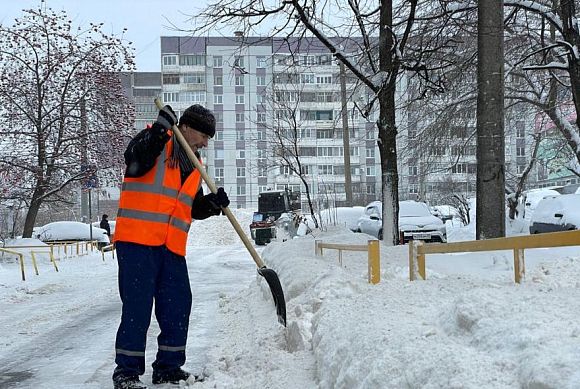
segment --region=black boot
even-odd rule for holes
[[[147,389],[147,386],[140,381],[138,376],[127,376],[119,375],[113,378],[114,385],[114,389]]]
[[[180,368],[171,370],[167,371],[154,371],[153,373],[152,380],[153,384],[161,384],[166,383],[179,384],[180,381],[186,381],[192,374]]]

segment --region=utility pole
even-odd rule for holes
[[[352,181],[351,177],[350,158],[350,144],[348,122],[347,100],[346,93],[346,77],[344,64],[340,61],[340,78],[341,88],[342,116],[343,138],[344,169],[345,179],[346,206],[349,207],[353,205]]]

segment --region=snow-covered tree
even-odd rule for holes
[[[67,200],[62,195],[83,183],[98,170],[121,174],[122,148],[127,132],[132,126],[134,114],[128,100],[122,93],[119,71],[133,69],[133,58],[131,46],[120,36],[107,35],[102,30],[102,24],[92,24],[87,28],[74,26],[65,11],[55,12],[41,3],[38,9],[25,10],[12,26],[0,25],[0,95],[4,104],[0,109],[0,168],[16,183],[4,197],[16,196],[26,201],[28,208],[22,236],[30,237],[40,206],[46,202]]]

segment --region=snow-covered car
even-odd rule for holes
[[[91,238],[91,226],[82,222],[70,221],[56,221],[34,229],[33,236],[34,237],[44,242],[71,241],[89,241]],[[106,245],[110,243],[109,237],[104,229],[92,226],[92,239],[97,241],[101,245]]]
[[[403,237],[405,243],[411,240],[421,240],[431,242],[447,242],[447,237],[445,225],[441,219],[431,214],[429,207],[425,203],[409,200],[399,202],[399,232]],[[358,221],[358,230],[383,240],[382,219],[382,203],[379,201],[374,201],[366,206],[363,214]]]
[[[541,200],[537,205],[530,221],[530,234],[572,230],[580,229],[580,194],[567,194],[553,197],[549,197]]]
[[[524,192],[525,198],[525,219],[530,220],[536,208],[540,201],[546,198],[551,198],[556,197],[561,195],[559,192],[553,189],[545,188],[539,188],[537,189],[532,189]]]

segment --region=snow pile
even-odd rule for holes
[[[287,306],[287,328],[279,325],[269,286],[256,272],[254,263],[224,217],[214,217],[192,225],[187,260],[194,299],[185,369],[206,375],[205,382],[193,385],[201,389],[408,388],[519,388],[570,389],[580,387],[580,324],[577,313],[580,309],[580,258],[577,247],[525,250],[526,277],[520,285],[515,284],[512,251],[427,255],[427,281],[408,282],[408,246],[387,247],[381,244],[381,282],[373,286],[367,282],[367,252],[343,252],[341,267],[337,250],[325,249],[322,257],[314,256],[314,239],[349,244],[367,244],[369,237],[337,226],[302,237],[257,248],[268,267],[277,271],[284,290]],[[114,367],[114,337],[121,311],[116,282],[117,265],[108,253],[104,262],[98,252],[84,256],[60,259],[58,274],[48,261],[39,262],[40,276],[33,275],[27,260],[27,282],[20,281],[18,263],[3,263],[0,272],[0,387],[23,388],[31,387],[96,389],[111,386],[111,374]],[[153,319],[147,340],[145,383],[151,384],[151,363],[155,357],[158,328]],[[244,229],[251,219],[251,211],[234,210]],[[450,234],[458,237],[470,230],[448,223]]]
[[[260,301],[254,285],[240,296],[222,299],[220,317],[225,342],[211,351],[216,365],[204,387],[231,388],[297,388],[317,386],[323,388],[376,388],[380,387],[443,388],[451,387],[486,388],[538,387],[547,388],[580,388],[580,374],[577,367],[580,363],[580,326],[576,313],[580,308],[580,284],[574,279],[580,268],[580,258],[570,249],[529,250],[528,279],[521,285],[515,285],[509,254],[495,253],[429,256],[427,262],[429,280],[408,282],[407,246],[389,247],[381,245],[382,282],[376,286],[367,283],[366,253],[343,252],[343,268],[339,267],[336,250],[326,250],[323,257],[314,257],[314,239],[308,236],[281,243],[272,243],[262,252],[267,264],[278,272],[285,291],[288,315],[288,329],[277,326],[268,286],[257,277],[262,297],[272,305]],[[335,229],[316,237],[325,241],[365,245],[368,236]],[[313,365],[303,366],[310,358],[314,358]],[[460,274],[468,267],[472,274]],[[439,262],[452,262],[439,268]],[[453,266],[455,260],[463,266]]]

